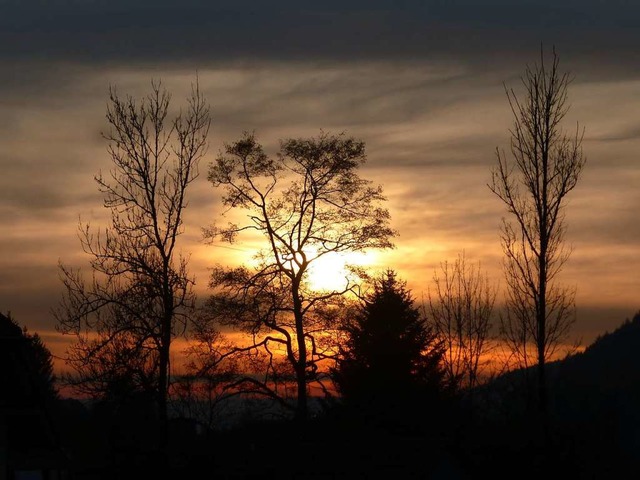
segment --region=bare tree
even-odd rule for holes
[[[537,396],[539,412],[547,414],[547,387],[545,373],[545,363],[567,337],[575,318],[574,291],[557,285],[555,280],[569,256],[570,251],[565,245],[564,205],[566,197],[575,187],[585,164],[582,148],[583,131],[577,126],[574,134],[565,134],[560,125],[569,109],[567,102],[570,75],[559,71],[559,59],[554,49],[550,64],[545,63],[544,52],[541,52],[540,63],[526,69],[522,81],[525,91],[524,99],[519,99],[513,90],[505,88],[514,119],[511,135],[511,161],[500,149],[496,149],[498,163],[492,174],[491,190],[506,206],[513,221],[503,219],[501,242],[505,256],[504,265],[508,294],[506,302],[507,312],[502,321],[502,331],[514,354],[524,367],[530,363],[529,352],[533,346],[537,370]]]
[[[94,178],[104,196],[104,207],[110,210],[110,227],[97,231],[80,221],[79,236],[83,251],[90,256],[91,279],[86,283],[82,271],[60,264],[60,274],[66,292],[54,314],[61,333],[74,335],[78,338],[68,352],[67,362],[74,371],[74,384],[86,392],[98,395],[123,386],[152,393],[156,401],[161,425],[166,426],[171,344],[173,338],[183,330],[194,307],[193,279],[187,272],[187,258],[178,252],[177,241],[183,230],[183,211],[187,207],[186,190],[198,175],[198,162],[206,152],[208,131],[210,126],[210,111],[196,83],[187,102],[187,108],[169,120],[171,95],[158,82],[152,82],[150,94],[138,101],[129,96],[123,99],[111,87],[106,117],[111,129],[105,136],[113,166],[107,177],[99,174]]]
[[[463,251],[452,264],[446,261],[440,264],[440,272],[435,271],[433,277],[435,292],[428,291],[429,314],[439,337],[445,345],[443,360],[450,382],[470,390],[478,384],[483,370],[487,363],[486,356],[491,348],[490,339],[494,306],[498,289],[492,286],[487,275],[482,273],[480,263],[468,264]]]
[[[333,289],[314,291],[308,281],[309,267],[329,254],[393,247],[390,239],[396,234],[389,226],[389,212],[380,206],[384,199],[381,187],[375,187],[357,175],[356,170],[366,160],[364,143],[342,135],[334,136],[323,133],[317,138],[283,140],[276,158],[266,155],[252,133],[227,146],[226,150],[209,169],[209,179],[215,187],[224,187],[224,204],[247,212],[246,222],[241,225],[232,224],[208,232],[230,241],[240,232],[257,232],[265,240],[265,248],[255,256],[255,266],[232,268],[217,267],[212,276],[211,285],[216,291],[209,304],[222,321],[250,335],[250,343],[246,348],[254,369],[265,367],[261,375],[246,376],[243,381],[258,392],[293,408],[297,419],[304,420],[308,415],[308,390],[311,383],[322,381],[320,363],[331,353],[331,345],[325,345],[327,329],[337,324],[336,303],[357,285],[349,278]]]
[[[190,341],[186,351],[188,360],[184,373],[173,382],[171,392],[171,406],[173,411],[187,418],[192,418],[208,429],[213,430],[238,415],[238,402],[229,401],[239,392],[229,386],[234,384],[240,368],[238,360],[233,354],[236,346],[219,331],[214,325],[201,315],[197,315],[191,323]]]

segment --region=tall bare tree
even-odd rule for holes
[[[496,148],[497,166],[493,171],[490,189],[506,206],[512,220],[503,219],[501,242],[505,256],[504,265],[508,289],[507,312],[502,322],[502,330],[512,350],[523,366],[528,365],[530,348],[533,346],[537,371],[537,400],[539,411],[545,415],[547,410],[547,384],[545,372],[545,363],[567,337],[575,318],[574,291],[560,286],[554,281],[571,253],[565,244],[564,206],[567,195],[575,188],[586,161],[582,149],[583,130],[578,126],[573,134],[564,133],[561,124],[569,109],[568,99],[568,87],[572,79],[568,73],[562,73],[559,68],[559,58],[554,49],[551,61],[547,63],[542,50],[539,63],[527,68],[521,78],[525,93],[523,98],[518,98],[514,90],[504,87],[514,118],[511,134],[510,161],[502,150]]]
[[[428,293],[429,313],[437,334],[443,342],[445,349],[443,360],[449,381],[469,391],[478,384],[479,376],[486,365],[484,357],[491,348],[490,339],[497,289],[490,282],[488,277],[482,273],[480,263],[469,265],[463,251],[452,264],[446,261],[440,264],[440,271],[435,271],[433,278],[435,291]]]
[[[330,354],[330,347],[322,344],[326,337],[326,330],[337,323],[334,306],[344,294],[356,288],[351,278],[333,288],[315,292],[308,281],[309,268],[328,254],[392,247],[391,238],[396,234],[389,226],[389,212],[381,206],[384,199],[381,188],[358,176],[357,169],[366,160],[364,143],[355,139],[323,133],[317,138],[283,140],[276,158],[268,156],[252,134],[247,134],[237,142],[226,146],[226,150],[210,168],[209,179],[215,187],[224,187],[224,205],[246,211],[246,223],[213,229],[210,233],[231,241],[241,232],[257,232],[264,240],[266,247],[255,256],[255,266],[232,268],[218,267],[213,273],[211,285],[217,291],[209,304],[222,321],[250,335],[250,344],[245,351],[252,353],[251,364],[254,368],[262,361],[265,368],[262,376],[246,377],[242,380],[261,393],[292,407],[298,420],[308,417],[308,390],[311,383],[320,381],[320,362]],[[293,391],[287,390],[293,384]]]
[[[186,190],[198,175],[198,163],[205,153],[210,122],[210,110],[197,84],[193,85],[186,107],[169,120],[171,95],[157,82],[152,82],[150,94],[138,101],[130,96],[122,98],[111,87],[106,116],[110,129],[105,135],[112,164],[109,175],[99,174],[94,178],[104,196],[104,207],[110,211],[110,227],[96,230],[80,221],[79,237],[83,250],[90,258],[91,278],[87,283],[81,271],[60,263],[60,272],[65,291],[59,306],[54,312],[61,333],[76,335],[76,341],[68,351],[67,362],[74,371],[73,380],[77,387],[97,396],[125,386],[152,394],[156,401],[161,427],[166,427],[171,345],[173,339],[183,329],[194,306],[193,279],[187,272],[187,258],[179,253],[177,242],[183,230],[183,213],[187,205]]]

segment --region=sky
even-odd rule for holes
[[[59,352],[66,340],[55,332],[51,311],[62,295],[57,263],[86,268],[87,262],[76,235],[79,218],[104,227],[105,212],[93,176],[110,168],[103,132],[109,86],[136,97],[148,93],[151,80],[160,80],[173,96],[173,106],[179,108],[196,78],[213,111],[209,153],[200,165],[201,175],[190,188],[181,249],[191,255],[190,265],[200,297],[207,296],[208,268],[251,252],[251,245],[238,243],[233,250],[204,244],[200,230],[220,217],[220,196],[206,180],[207,165],[225,145],[251,130],[269,153],[274,153],[280,139],[341,132],[365,141],[368,159],[359,174],[384,188],[393,226],[399,233],[393,250],[371,257],[370,268],[394,268],[407,282],[417,299],[425,296],[439,262],[452,261],[463,250],[468,261],[478,262],[496,284],[503,289],[499,228],[506,209],[488,188],[497,148],[508,148],[511,117],[504,86],[520,91],[520,74],[555,46],[561,68],[575,77],[569,89],[570,110],[563,125],[568,132],[583,127],[586,167],[566,206],[567,241],[573,250],[559,280],[575,288],[578,317],[571,336],[587,344],[640,310],[640,226],[637,214],[640,200],[640,3],[620,0],[380,1],[286,1],[0,0],[0,226],[0,309],[40,335],[54,352]]]

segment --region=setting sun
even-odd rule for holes
[[[340,290],[346,286],[350,273],[347,266],[364,267],[371,266],[374,262],[373,260],[374,254],[358,252],[340,253],[331,252],[313,260],[308,271],[308,278],[311,288],[318,290]]]

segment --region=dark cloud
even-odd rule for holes
[[[626,61],[638,59],[640,5],[626,1],[498,1],[482,2],[469,0],[317,2],[313,4],[292,1],[264,2],[258,0],[233,2],[185,1],[55,1],[13,0],[5,3],[0,21],[0,57],[7,59],[57,59],[90,62],[201,65],[222,61],[270,61],[278,59],[346,61],[385,59],[419,59],[458,55],[485,67],[505,61],[510,56],[535,51],[541,43],[555,44],[569,56],[586,59],[597,57],[608,63],[624,62],[627,68],[636,68]]]
[[[594,136],[593,139],[604,142],[616,142],[632,140],[636,140],[636,141],[640,139],[640,125],[636,125],[619,132],[615,134],[603,134]]]

